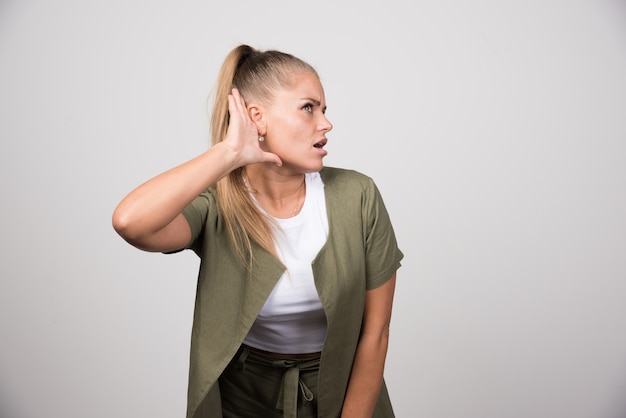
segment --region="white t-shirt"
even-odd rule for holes
[[[326,333],[326,320],[322,305],[314,283],[312,262],[328,238],[328,221],[322,180],[319,173],[307,173],[305,177],[306,195],[301,211],[295,217],[284,219],[274,218],[278,226],[275,232],[277,254],[287,268],[270,295],[244,341],[249,346],[276,353],[291,354],[320,352],[322,349]]]

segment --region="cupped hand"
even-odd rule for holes
[[[282,162],[276,154],[264,151],[260,146],[259,134],[256,126],[248,114],[245,102],[236,88],[233,88],[231,93],[228,97],[230,118],[226,136],[223,140],[224,144],[228,146],[236,152],[239,157],[240,166],[243,166],[256,163],[267,162],[281,166]]]

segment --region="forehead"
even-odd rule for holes
[[[276,95],[277,98],[281,97],[298,100],[299,99],[313,99],[319,102],[324,102],[324,92],[322,84],[316,74],[309,72],[295,73],[291,79],[291,86],[279,90]]]

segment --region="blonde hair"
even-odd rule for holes
[[[259,51],[247,45],[238,45],[227,55],[220,70],[216,84],[211,122],[211,137],[213,146],[225,138],[229,122],[228,97],[233,87],[237,88],[246,102],[253,98],[267,104],[272,103],[275,91],[280,88],[289,88],[293,86],[293,75],[297,73],[310,72],[317,76],[317,72],[311,65],[292,55],[275,50]],[[241,167],[231,172],[216,184],[218,200],[228,232],[239,256],[249,268],[252,262],[252,242],[255,242],[265,250],[275,255],[272,221],[258,209],[250,196],[245,179],[245,167]]]

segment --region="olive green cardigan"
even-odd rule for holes
[[[355,171],[326,167],[320,172],[324,185],[329,225],[329,237],[312,264],[315,282],[327,319],[327,333],[320,364],[318,387],[318,417],[335,418],[340,415],[360,332],[366,290],[373,289],[389,280],[399,267],[403,255],[397,246],[395,235],[382,199],[376,186],[370,178]],[[233,250],[223,219],[217,204],[215,190],[211,188],[196,198],[183,212],[192,229],[192,240],[189,245],[201,258],[192,331],[187,418],[222,418],[218,378],[238,349],[285,268],[281,262],[258,246],[254,246],[254,262],[250,271],[244,267]],[[388,418],[394,415],[384,382],[374,416],[374,418]]]

